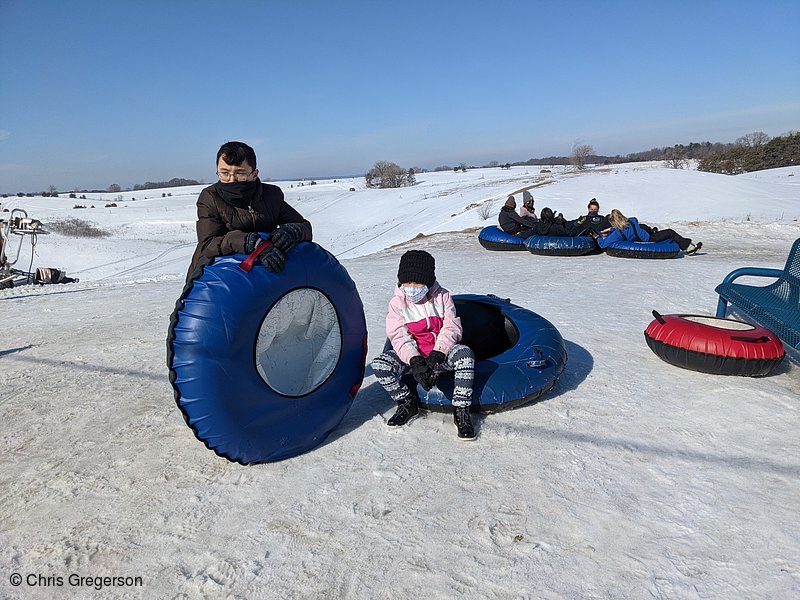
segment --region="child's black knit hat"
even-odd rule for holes
[[[427,252],[416,250],[410,250],[402,255],[398,271],[398,283],[403,283],[414,282],[423,284],[429,288],[432,287],[436,280],[435,271],[435,260],[433,256]]]

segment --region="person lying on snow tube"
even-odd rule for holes
[[[419,399],[415,387],[411,389],[401,381],[402,376],[410,372],[416,381],[426,390],[432,389],[442,371],[455,371],[454,390],[451,402],[454,408],[454,420],[460,440],[473,440],[476,436],[470,415],[472,401],[475,361],[472,349],[461,343],[463,329],[450,293],[436,281],[434,257],[426,251],[410,250],[403,254],[400,261],[395,292],[389,303],[386,324],[387,335],[392,347],[374,359],[371,364],[379,383],[397,404],[397,410],[386,424],[391,427],[402,426],[419,413]]]
[[[525,238],[533,234],[527,232],[530,228],[536,225],[538,219],[518,215],[516,211],[516,202],[513,195],[509,195],[505,204],[501,209],[498,218],[499,225],[502,230],[508,234]]]
[[[600,234],[604,230],[610,228],[608,217],[600,214],[600,206],[596,198],[592,198],[587,205],[588,213],[572,221],[575,225],[581,228],[579,235],[592,235],[592,233]]]
[[[561,213],[555,214],[553,210],[548,207],[544,207],[541,211],[539,221],[526,229],[526,230],[519,234],[528,237],[532,235],[562,237],[576,237],[581,233],[582,228],[573,222],[566,221]]]
[[[691,239],[681,236],[671,229],[659,230],[639,223],[635,217],[626,218],[618,209],[613,209],[609,217],[610,228],[605,230],[595,237],[600,248],[605,249],[611,247],[616,243],[624,241],[633,242],[651,242],[672,241],[676,243],[680,249],[688,255],[694,255],[702,246],[702,242],[694,244]]]

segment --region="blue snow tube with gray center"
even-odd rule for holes
[[[288,252],[285,270],[274,274],[258,263],[248,274],[239,267],[246,255],[221,256],[202,268],[185,287],[171,317],[167,343],[167,363],[177,405],[196,437],[217,454],[240,464],[271,462],[294,456],[316,447],[337,427],[349,409],[363,380],[367,347],[367,332],[363,306],[353,280],[336,258],[314,242],[302,242]]]

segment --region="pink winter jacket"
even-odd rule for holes
[[[435,282],[424,301],[417,304],[409,302],[401,289],[397,286],[393,297],[390,301],[386,321],[387,335],[395,352],[404,363],[409,364],[412,358],[419,355],[426,356],[435,350],[447,355],[454,345],[460,342],[462,337],[462,326],[449,291]]]

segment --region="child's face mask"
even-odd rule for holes
[[[417,303],[423,299],[427,294],[430,289],[426,286],[419,287],[405,286],[400,286],[403,292],[408,300],[413,303]]]

